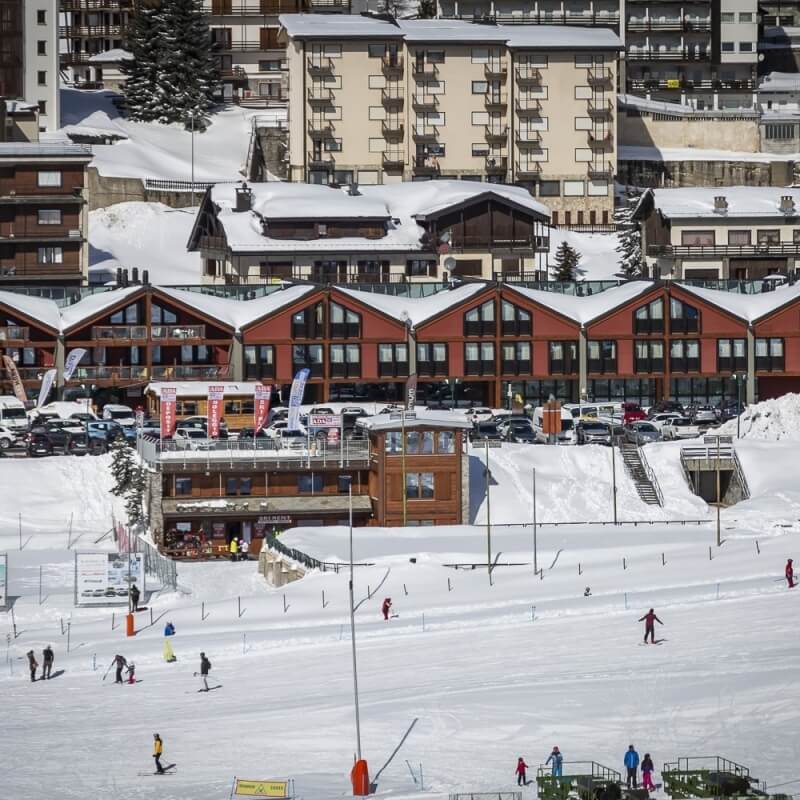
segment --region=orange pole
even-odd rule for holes
[[[132,612],[127,615],[127,626],[126,630],[128,638],[135,635],[134,616]]]

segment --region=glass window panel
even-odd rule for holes
[[[420,453],[421,441],[421,434],[417,431],[411,431],[406,434],[406,452],[411,455],[415,455]]]
[[[430,499],[434,497],[434,473],[421,473],[420,477],[421,491],[421,495],[423,498]]]
[[[437,362],[445,362],[447,358],[446,344],[442,343],[435,343],[433,346],[433,360]]]
[[[453,433],[449,431],[438,432],[437,452],[444,454],[451,454],[455,452],[455,438]]]
[[[477,343],[467,343],[465,346],[465,359],[468,361],[477,361],[479,358],[479,348]]]
[[[485,361],[494,359],[494,343],[481,343],[481,360]]]

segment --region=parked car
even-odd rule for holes
[[[326,406],[313,406],[308,413],[312,414],[323,415],[334,415],[335,411],[331,408]]]
[[[29,456],[34,457],[48,456],[53,454],[53,446],[48,436],[42,431],[33,431],[28,435],[27,450]]]
[[[651,419],[657,414],[670,412],[674,412],[683,415],[684,413],[684,408],[679,402],[671,400],[661,400],[648,409],[647,418]]]
[[[577,424],[575,428],[576,436],[577,445],[594,444],[610,445],[612,436],[610,424],[599,420],[589,419],[581,419]]]
[[[483,422],[475,424],[469,434],[469,440],[472,442],[480,442],[488,440],[493,440],[502,441],[502,434],[497,425],[491,422]]]
[[[665,440],[673,440],[690,438],[694,438],[700,435],[701,431],[700,427],[687,417],[679,417],[666,422],[662,425],[661,434]]]
[[[185,428],[192,428],[207,431],[208,422],[206,417],[202,416],[192,416],[176,422],[176,429]],[[227,425],[224,419],[220,419],[219,434],[218,438],[223,439],[228,439],[228,433]]]
[[[286,420],[288,418],[289,410],[287,407],[280,406],[276,406],[269,411],[268,421],[270,424],[276,421]]]
[[[280,434],[279,439],[280,443],[279,445],[280,449],[304,449],[307,445],[307,433],[303,430],[291,430],[284,429]]]
[[[78,433],[69,433],[63,446],[65,454],[82,456],[90,452],[90,441],[88,435],[84,432]]]
[[[536,441],[532,426],[529,420],[523,422],[517,421],[505,425],[501,437],[510,442],[532,444]]]
[[[514,424],[527,424],[532,426],[531,420],[527,415],[515,414],[507,414],[500,416],[500,415],[493,417],[491,421],[496,425],[503,434],[507,427]]]
[[[256,435],[253,427],[239,429],[238,438],[240,440],[244,440],[257,438],[258,439],[266,439],[270,438],[264,428],[260,428]]]
[[[136,429],[131,427],[125,427],[113,420],[92,420],[85,423],[85,429],[89,436],[95,438],[104,438],[107,446],[110,446],[113,441],[117,439],[124,438],[128,444],[135,445],[137,436]]]
[[[494,417],[492,410],[487,407],[478,406],[470,409],[469,410],[466,415],[467,419],[474,424],[482,422],[488,422]]]
[[[663,425],[671,420],[678,418],[681,418],[682,415],[676,412],[665,412],[656,414],[647,420],[661,430]]]
[[[124,426],[131,426],[135,425],[135,415],[133,410],[130,406],[115,404],[106,404],[103,408],[102,419],[107,420],[113,420]]]
[[[698,424],[715,425],[719,422],[719,419],[716,411],[711,405],[702,405],[695,408],[691,416],[694,422]]]
[[[344,407],[341,412],[343,419],[343,426],[346,431],[354,429],[355,425],[357,419],[369,416],[369,414],[361,407],[350,406],[348,407]]]
[[[734,419],[744,413],[745,405],[734,401],[729,400],[727,401],[721,401],[717,408],[720,420],[723,422]]]
[[[624,402],[622,405],[622,420],[624,425],[637,421],[646,419],[646,414],[637,403],[629,402]]]
[[[19,433],[16,431],[4,426],[0,426],[0,450],[6,450],[13,447],[19,443]]]
[[[638,445],[644,445],[661,439],[661,430],[650,421],[637,420],[624,426],[624,439],[626,442]]]
[[[175,431],[173,438],[179,448],[191,450],[210,450],[213,446],[213,440],[209,440],[205,431],[198,428],[182,428]]]

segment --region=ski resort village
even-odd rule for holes
[[[0,0],[0,790],[0,800],[345,800],[791,800],[800,794],[800,235],[800,1],[770,0]]]

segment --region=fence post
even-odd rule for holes
[[[238,618],[241,618],[242,614],[241,607],[241,597],[237,595],[238,609]]]
[[[93,671],[96,671],[97,667],[96,662],[96,653],[94,653],[92,659],[92,667]]]
[[[712,560],[712,549],[710,545],[709,548],[709,560]]]
[[[60,617],[61,635],[64,635],[64,626],[63,617]]]
[[[42,565],[40,565],[39,570],[39,605],[43,604],[42,603]]]
[[[406,586],[405,582],[403,585],[404,595],[407,596],[408,596],[408,591],[406,587]]]
[[[757,552],[757,554],[761,555],[760,554],[760,549],[759,542],[760,541],[756,540],[755,541]]]
[[[662,565],[663,567],[666,563],[665,558],[665,554],[666,553],[662,552]]]
[[[112,632],[115,628],[115,612],[112,612],[112,627],[111,625]],[[63,627],[63,617],[62,620],[62,636],[64,632]]]
[[[151,627],[154,623],[153,612],[152,606],[150,609],[150,623]]]
[[[205,617],[204,606],[204,600],[201,604],[201,621],[204,621]]]
[[[243,655],[246,654],[246,633],[243,633],[242,637],[243,643]]]
[[[582,569],[581,564],[582,563],[578,562],[578,574],[581,575],[582,573]]]
[[[422,616],[422,627],[423,633],[425,630],[425,615],[423,611]]]
[[[625,610],[628,610],[628,596],[626,591],[624,594],[624,602]]]
[[[14,607],[12,604],[11,608],[12,624],[14,639],[18,637],[16,624],[15,620],[15,616]]]
[[[535,620],[535,605],[533,606],[531,606],[531,621],[534,622]]]
[[[623,557],[623,568],[624,570],[627,569],[626,559],[627,558]]]
[[[288,606],[286,602],[286,596],[284,592],[283,596],[283,600],[284,612],[285,614],[288,610]]]
[[[71,539],[73,526],[73,522],[74,512],[71,512],[68,530],[68,549],[71,549]]]
[[[67,622],[67,653],[71,652],[70,651],[70,642],[71,626],[71,622]]]
[[[448,577],[447,581],[448,587],[448,591],[449,593],[452,589],[451,585],[451,581],[449,577]]]
[[[22,516],[20,511],[18,515],[19,521],[19,549],[21,552],[23,548],[22,539]]]

